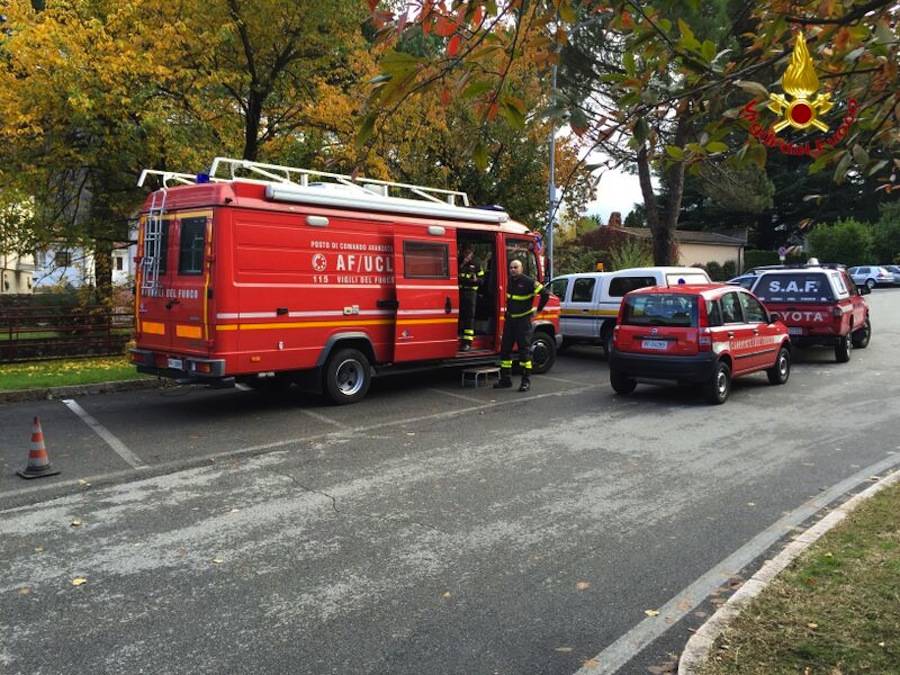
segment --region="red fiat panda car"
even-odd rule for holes
[[[752,293],[738,286],[720,285],[686,286],[654,287],[637,290],[627,294],[622,304],[614,334],[613,351],[610,360],[610,383],[615,392],[622,395],[632,393],[638,381],[656,383],[663,381],[702,385],[708,401],[715,404],[723,404],[730,394],[732,378],[764,370],[771,384],[783,384],[789,379],[791,363],[791,344],[787,327],[780,321],[771,319],[766,309]]]

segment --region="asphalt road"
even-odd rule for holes
[[[843,480],[846,486],[865,481],[870,467],[900,466],[900,290],[877,290],[870,298],[875,333],[870,348],[854,352],[850,364],[835,364],[830,349],[803,350],[786,387],[769,387],[763,374],[737,381],[728,404],[712,408],[690,389],[641,386],[630,398],[613,396],[606,366],[595,348],[573,348],[547,376],[535,377],[532,393],[459,388],[458,372],[444,371],[380,380],[361,404],[333,409],[303,396],[263,396],[251,391],[166,390],[86,397],[68,405],[57,401],[0,406],[0,673],[188,672],[393,673],[571,673],[575,671],[641,673],[670,659],[706,611],[686,603],[682,618],[644,613],[663,607],[712,568],[795,510]],[[26,483],[12,474],[25,463],[32,415],[40,415],[57,476]],[[629,662],[621,646],[643,628],[657,636]]]

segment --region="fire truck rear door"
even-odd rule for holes
[[[422,227],[398,226],[398,232],[394,237],[394,262],[396,284],[397,316],[396,315],[394,362],[450,358],[458,352],[459,296],[454,231],[436,227],[427,232]]]

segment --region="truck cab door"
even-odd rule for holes
[[[398,226],[394,239],[394,261],[397,309],[394,340],[394,362],[405,362],[451,358],[456,355],[459,347],[458,323],[459,319],[459,294],[454,231],[439,227],[426,228],[410,226]]]

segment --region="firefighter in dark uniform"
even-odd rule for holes
[[[500,362],[501,373],[499,382],[493,386],[497,388],[508,388],[512,386],[511,375],[512,364],[511,355],[514,343],[518,346],[518,358],[522,371],[522,380],[518,391],[525,392],[530,389],[530,377],[532,366],[532,357],[531,346],[533,330],[532,319],[535,314],[542,311],[550,297],[549,290],[538,282],[523,274],[523,266],[520,260],[513,260],[509,265],[509,274],[506,299],[506,319],[501,343]],[[534,302],[536,295],[540,298],[536,311]]]
[[[461,252],[458,276],[458,281],[460,288],[460,315],[459,320],[462,342],[460,351],[470,351],[475,336],[474,327],[478,291],[484,280],[484,271],[474,260],[474,252],[472,246],[466,245]]]

